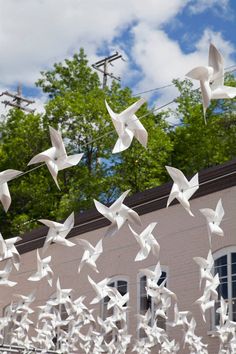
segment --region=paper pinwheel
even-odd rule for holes
[[[35,301],[36,297],[36,290],[33,290],[29,295],[17,294],[14,295],[19,298],[20,298],[20,301],[17,302],[17,306],[16,309],[18,313],[26,312],[29,314],[33,313],[35,311],[31,309],[30,305]]]
[[[103,215],[109,220],[110,220],[112,224],[109,227],[105,235],[106,236],[112,236],[123,226],[126,221],[140,225],[141,225],[141,221],[139,215],[134,211],[125,205],[124,206],[123,201],[129,192],[131,190],[128,190],[122,194],[110,207],[107,207],[101,203],[96,200],[94,200],[95,205],[98,211]]]
[[[99,283],[95,283],[93,279],[88,276],[88,279],[92,287],[95,291],[97,295],[90,303],[91,304],[95,304],[99,302],[108,295],[108,292],[109,288],[108,284],[110,280],[110,278],[105,278],[101,281]]]
[[[19,270],[20,260],[20,256],[15,246],[15,243],[22,239],[19,237],[15,237],[8,239],[3,239],[1,232],[0,235],[0,261],[10,258],[12,262],[16,269],[17,270]]]
[[[110,299],[107,305],[107,308],[108,310],[116,305],[121,311],[124,305],[128,302],[129,298],[129,294],[128,292],[126,293],[122,296],[118,290],[116,288],[108,287],[108,288],[107,292]]]
[[[8,280],[10,274],[12,270],[12,264],[9,259],[6,264],[4,269],[0,271],[0,286],[3,285],[11,287],[15,286],[18,283]]]
[[[130,229],[140,246],[141,248],[137,255],[136,256],[135,261],[140,261],[146,259],[151,251],[157,258],[159,255],[160,247],[158,243],[152,233],[152,232],[155,227],[157,223],[155,222],[148,225],[141,234],[138,234],[129,226]]]
[[[6,212],[7,212],[10,206],[11,202],[11,198],[7,182],[8,182],[13,179],[17,176],[22,173],[21,171],[10,169],[0,172],[0,200],[2,204],[5,211]]]
[[[39,281],[43,278],[46,277],[48,282],[50,286],[52,286],[52,282],[53,272],[49,265],[49,264],[51,260],[51,256],[41,259],[39,253],[38,248],[37,250],[37,272],[32,275],[27,279],[30,281]]]
[[[62,138],[61,133],[53,128],[49,127],[50,136],[52,147],[43,152],[38,154],[32,158],[28,164],[29,165],[38,163],[45,162],[58,188],[60,189],[57,178],[58,171],[77,165],[81,159],[83,155],[82,153],[69,156],[67,155],[64,144]]]
[[[80,239],[76,242],[84,248],[84,253],[80,262],[79,269],[78,267],[78,271],[79,273],[84,265],[84,264],[88,264],[94,271],[99,272],[95,263],[99,256],[102,254],[103,250],[102,244],[102,240],[99,240],[99,241],[95,247],[91,245],[88,241],[83,239]]]
[[[200,209],[200,212],[206,217],[208,230],[209,234],[209,241],[211,246],[211,235],[214,234],[218,236],[224,236],[224,234],[223,230],[219,226],[224,216],[224,210],[223,208],[221,199],[219,199],[215,210],[208,208]]]
[[[148,135],[146,130],[141,123],[135,113],[145,101],[144,99],[140,99],[140,100],[136,102],[120,113],[115,113],[110,107],[107,102],[105,102],[109,114],[115,127],[117,133],[119,137],[113,149],[112,153],[118,153],[123,151],[127,149],[131,145],[134,135],[140,143],[146,148],[147,143]]]
[[[178,169],[173,167],[167,166],[166,167],[166,168],[171,178],[173,179],[174,183],[171,190],[167,203],[167,208],[171,202],[176,198],[182,205],[191,216],[195,216],[191,213],[190,206],[189,200],[192,196],[198,189],[199,188],[198,173],[194,175],[190,181],[188,181],[182,172]]]
[[[214,261],[211,250],[209,250],[208,254],[207,259],[205,259],[202,257],[194,257],[193,260],[199,265],[200,269],[200,288],[201,286],[202,280],[205,279],[211,280],[212,276],[212,269],[214,265]]]
[[[186,74],[186,76],[200,81],[200,86],[203,100],[204,116],[205,118],[205,113],[212,99],[217,99],[234,98],[236,95],[236,87],[224,86],[224,65],[223,58],[220,52],[216,48],[213,44],[210,44],[209,51],[208,66],[200,66],[195,68]]]
[[[174,318],[173,322],[168,322],[168,323],[171,327],[182,326],[184,327],[189,324],[188,323],[187,316],[191,313],[188,311],[179,311],[178,308],[177,303],[175,303],[174,308]]]
[[[46,303],[51,306],[57,306],[61,304],[64,304],[71,303],[70,293],[72,292],[72,289],[62,289],[61,287],[59,278],[57,279],[56,288],[56,292],[52,295],[50,300]]]
[[[66,239],[66,237],[74,226],[74,213],[73,211],[67,219],[66,219],[64,223],[60,223],[49,220],[43,219],[39,219],[38,221],[49,227],[48,233],[43,247],[43,254],[47,249],[51,242],[70,247],[75,246],[75,244],[70,241]]]

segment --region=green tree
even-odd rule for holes
[[[20,233],[37,225],[36,219],[45,216],[51,215],[53,209],[53,205],[59,197],[58,189],[51,183],[51,177],[48,173],[46,166],[45,166],[19,177],[9,182],[9,187],[12,198],[12,203],[7,214],[0,207],[0,213],[1,231],[4,237],[10,237],[15,236]],[[50,142],[47,131],[43,128],[41,115],[35,114],[26,114],[19,110],[15,109],[10,111],[6,121],[1,123],[0,166],[1,171],[11,168],[23,171],[29,170],[27,165],[31,158],[38,153],[48,148]]]
[[[201,96],[199,90],[193,90],[193,84],[188,80],[183,81],[174,81],[181,95],[176,99],[177,104],[177,108],[171,113],[180,120],[179,126],[172,130],[170,134],[174,147],[171,155],[170,164],[180,169],[188,175],[190,175],[202,169],[219,164],[232,159],[236,156],[236,147],[235,143],[236,129],[235,100],[231,99],[219,100],[212,100],[210,107],[207,110],[206,118],[207,124],[204,123],[203,110],[201,100]],[[225,85],[236,86],[236,79],[232,76],[227,76]]]
[[[33,227],[37,224],[37,219],[42,218],[58,220],[67,217],[72,211],[81,212],[94,206],[93,199],[99,199],[105,203],[111,202],[124,190],[130,189],[132,193],[156,186],[166,181],[166,174],[164,166],[169,157],[172,146],[163,114],[154,115],[145,103],[137,113],[148,131],[149,137],[147,149],[143,148],[135,139],[129,149],[119,154],[112,154],[112,149],[118,137],[105,106],[105,98],[109,103],[115,112],[120,112],[138,99],[133,97],[130,89],[126,88],[122,89],[119,84],[113,82],[111,87],[102,90],[98,76],[88,65],[86,56],[82,49],[79,53],[61,63],[55,64],[52,70],[41,73],[41,77],[36,83],[49,97],[44,115],[34,114],[27,114],[15,109],[10,112],[5,122],[1,122],[1,129],[2,137],[0,145],[0,170],[11,168],[26,171],[28,163],[32,157],[50,147],[49,125],[61,131],[68,155],[83,152],[83,158],[78,165],[58,172],[58,180],[61,190],[58,190],[46,166],[40,166],[36,169],[14,180],[9,183],[12,199],[12,204],[7,214],[0,210],[1,230],[5,237],[10,237]]]
[[[46,114],[44,118],[45,125],[59,126],[68,138],[68,147],[71,152],[84,152],[84,157],[82,163],[72,171],[66,170],[70,177],[70,183],[66,192],[63,197],[59,214],[62,215],[71,204],[78,211],[93,206],[93,198],[102,198],[104,202],[112,201],[119,192],[130,188],[132,193],[161,184],[165,179],[164,164],[168,157],[171,149],[170,139],[167,134],[166,127],[162,115],[155,116],[145,104],[138,112],[139,117],[145,115],[143,122],[149,133],[149,141],[147,150],[134,141],[128,150],[118,155],[112,155],[111,151],[115,143],[117,136],[111,120],[106,110],[105,99],[109,102],[115,112],[120,112],[139,98],[133,98],[130,89],[126,88],[122,89],[119,84],[113,82],[110,88],[102,90],[97,74],[88,67],[88,62],[82,49],[79,54],[75,54],[73,58],[62,63],[55,64],[53,70],[41,73],[42,77],[36,84],[52,97],[46,106]]]

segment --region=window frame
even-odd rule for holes
[[[137,313],[140,314],[141,306],[141,279],[144,275],[145,276],[142,272],[138,272],[137,277]],[[166,281],[165,286],[168,287],[169,285],[169,270],[168,266],[162,265],[161,266],[161,271],[166,273]],[[151,312],[152,316],[151,321],[153,325],[154,314],[153,299],[151,299]],[[153,272],[156,266],[157,265],[153,265],[146,268],[150,269]],[[137,335],[139,339],[140,337],[140,331],[137,331]],[[167,315],[168,317],[168,314]]]
[[[232,320],[233,309],[232,308],[232,299],[233,301],[232,294],[232,268],[231,255],[232,253],[236,253],[236,246],[229,246],[218,250],[213,253],[214,265],[214,269],[213,267],[212,271],[215,275],[215,261],[224,256],[226,256],[227,262],[227,277],[226,275],[227,282],[228,300],[227,298],[228,307],[229,319]],[[216,327],[216,319],[215,306],[211,312],[210,322],[211,320],[210,326],[213,331]],[[218,292],[218,287],[217,290]]]

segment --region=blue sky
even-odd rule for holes
[[[0,66],[0,90],[14,90],[18,82],[22,82],[24,94],[37,100],[35,108],[41,112],[46,98],[41,91],[35,88],[34,83],[40,75],[40,71],[51,68],[54,63],[60,61],[76,52],[80,47],[84,47],[91,64],[102,58],[117,51],[122,53],[126,61],[117,61],[111,71],[122,78],[121,84],[132,88],[134,93],[169,84],[173,78],[184,78],[185,74],[195,66],[207,64],[209,43],[211,40],[222,53],[225,59],[225,67],[236,64],[236,43],[235,34],[236,0],[173,0],[169,1],[159,0],[25,0],[18,1],[12,0],[0,0],[0,43],[1,47]],[[175,97],[176,91],[172,87],[159,92],[154,104],[160,105]],[[151,97],[147,94],[143,94],[147,98]],[[1,113],[5,107],[1,105]]]

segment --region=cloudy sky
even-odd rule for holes
[[[130,86],[134,93],[145,91],[150,89],[169,84],[173,78],[183,78],[186,73],[195,66],[207,64],[209,42],[212,41],[225,57],[225,67],[236,64],[236,43],[235,34],[236,4],[235,0],[78,0],[0,0],[0,90],[15,90],[18,82],[23,83],[23,93],[29,97],[34,97],[37,101],[36,106],[38,110],[42,109],[42,102],[46,99],[34,84],[40,75],[40,71],[51,68],[54,63],[69,57],[81,47],[85,49],[91,64],[100,59],[117,51],[123,54],[126,61],[117,60],[111,69],[113,73],[120,76],[122,86]],[[158,91],[158,98],[154,104],[162,104],[173,98],[176,94],[172,87]]]

